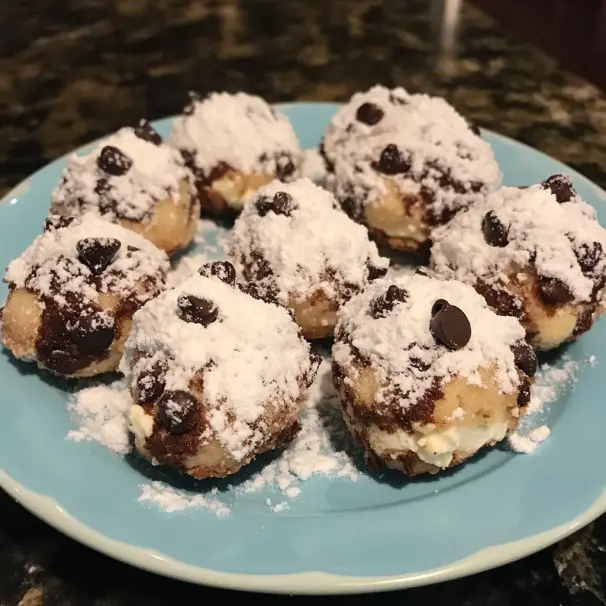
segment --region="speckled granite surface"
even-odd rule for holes
[[[344,100],[353,92],[377,82],[442,94],[481,125],[521,140],[565,161],[605,187],[606,179],[600,168],[606,165],[606,100],[594,87],[560,70],[553,62],[532,49],[503,37],[492,22],[472,7],[464,4],[455,54],[440,44],[439,1],[382,2],[371,0],[79,0],[14,0],[0,4],[0,21],[4,26],[0,42],[0,189],[2,193],[35,170],[78,145],[144,116],[155,118],[178,112],[189,90],[240,89],[258,93],[273,101],[297,99]],[[195,587],[156,577],[119,564],[74,543],[39,522],[6,497],[0,495],[0,605],[148,605],[198,603],[229,597],[221,591]],[[379,594],[371,599],[379,604],[405,600],[408,605],[517,606],[523,601],[537,606],[606,604],[606,556],[606,520],[602,519],[561,544],[515,564],[471,578],[400,594]],[[334,604],[351,602],[352,597],[326,599]],[[284,597],[266,597],[267,604],[284,603]],[[292,598],[293,603],[306,602],[308,598]]]

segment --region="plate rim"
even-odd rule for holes
[[[317,595],[369,593],[403,589],[453,580],[499,567],[537,552],[565,538],[606,512],[606,490],[584,511],[560,525],[540,533],[514,541],[494,545],[481,549],[466,557],[433,569],[413,573],[382,576],[352,576],[316,571],[272,575],[222,572],[182,562],[158,552],[110,538],[75,518],[53,498],[29,489],[12,478],[0,466],[0,486],[10,497],[43,522],[70,538],[111,558],[156,574],[201,585],[225,589],[282,594]],[[92,140],[42,166],[11,189],[0,200],[0,206],[9,203],[29,188],[29,180],[52,164],[67,158],[81,149],[103,138]],[[527,144],[488,129],[481,129],[484,133],[533,152],[558,163],[562,162]],[[337,108],[343,103],[314,101],[295,101],[271,104],[278,109],[312,105]],[[566,165],[570,174],[590,187],[602,202],[606,202],[606,191],[574,169]],[[151,122],[169,120],[175,116],[167,116]]]

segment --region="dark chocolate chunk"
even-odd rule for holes
[[[60,215],[49,215],[46,219],[44,223],[44,231],[47,232],[52,230],[56,230],[68,227],[70,225],[75,221],[75,217],[64,216]]]
[[[69,353],[69,352],[61,350],[53,350],[44,360],[44,365],[50,370],[63,375],[70,375],[82,368],[81,362]]]
[[[530,402],[531,394],[531,384],[530,380],[526,380],[521,383],[517,399],[517,405],[520,407],[525,407]]]
[[[113,261],[121,246],[121,241],[111,238],[85,238],[77,242],[76,246],[80,261],[90,269],[93,274],[98,275],[102,273]]]
[[[270,288],[261,285],[257,282],[249,282],[238,285],[240,291],[254,298],[254,299],[278,306],[281,306],[280,302],[277,297],[275,292]]]
[[[430,331],[436,341],[451,350],[458,350],[466,346],[471,337],[471,326],[467,317],[463,311],[456,306],[448,305],[436,313],[432,318],[430,322]]]
[[[575,197],[576,193],[568,176],[560,174],[557,174],[549,177],[542,182],[541,186],[545,189],[550,190],[552,194],[554,194],[558,203],[565,203],[570,201]]]
[[[537,357],[532,347],[524,342],[520,342],[512,347],[512,351],[514,356],[514,361],[517,367],[521,369],[527,376],[532,377],[536,374],[537,368]]]
[[[138,377],[136,381],[137,400],[139,404],[143,404],[156,402],[162,395],[166,386],[166,372],[167,368],[165,363],[159,361],[154,363],[147,369],[142,372]]]
[[[494,211],[487,212],[482,221],[482,230],[485,241],[491,246],[498,247],[505,247],[508,243],[508,231],[504,224],[500,220]]]
[[[139,138],[150,143],[160,146],[163,142],[161,137],[146,119],[141,119],[136,127],[134,127],[134,134]]]
[[[113,176],[120,176],[126,174],[133,164],[132,160],[118,148],[112,145],[105,145],[102,149],[97,161],[99,168],[106,173]]]
[[[371,302],[371,316],[376,319],[386,317],[393,309],[397,303],[406,301],[408,297],[407,291],[395,285],[390,285],[388,289],[384,294],[377,297]]]
[[[383,149],[378,163],[373,163],[373,167],[383,173],[389,175],[394,175],[407,172],[410,168],[410,164],[395,144],[389,144]]]
[[[273,204],[274,206],[273,200],[266,196],[260,196],[257,200],[255,204],[256,209],[259,216],[263,217],[267,215],[270,210],[273,210]]]
[[[283,153],[276,156],[276,178],[282,181],[288,180],[292,176],[296,170],[296,167],[294,163],[290,154],[286,153]]]
[[[432,306],[431,311],[431,315],[432,317],[450,305],[448,301],[444,299],[437,299]]]
[[[274,205],[272,209],[274,213],[289,216],[293,210],[292,203],[292,196],[286,192],[282,191],[278,191],[274,196],[273,201]]]
[[[235,286],[236,274],[234,266],[228,261],[213,261],[206,264],[199,268],[198,273],[205,277],[209,277],[213,276],[218,278],[222,281],[232,286]]]
[[[388,268],[378,267],[373,266],[370,262],[367,264],[368,280],[373,281],[382,278],[387,274]]]
[[[191,393],[181,390],[164,392],[157,405],[157,420],[172,434],[183,434],[189,432],[195,427],[196,421],[196,412],[198,404],[197,400]]]
[[[602,258],[603,256],[603,247],[598,241],[591,244],[581,244],[575,251],[578,262],[581,268],[584,273],[590,273]]]
[[[218,308],[215,303],[208,299],[199,297],[192,295],[181,295],[178,299],[178,315],[180,319],[186,322],[199,324],[206,327],[217,320],[218,314]]]
[[[539,294],[544,303],[551,305],[555,305],[564,304],[570,302],[573,298],[572,294],[567,287],[561,280],[554,278],[540,278],[539,283]]]
[[[383,110],[374,103],[366,102],[359,106],[356,112],[356,118],[358,121],[371,126],[380,122],[384,115]]]
[[[88,353],[97,354],[101,354],[106,351],[111,345],[114,339],[115,333],[115,328],[113,319],[100,316],[96,314],[86,314],[79,317],[73,325],[68,325],[68,334],[73,343],[84,350]]]

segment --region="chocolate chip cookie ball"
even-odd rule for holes
[[[276,178],[283,180],[292,179],[298,171],[301,155],[299,144],[291,124],[285,116],[275,111],[260,97],[244,94],[212,93],[203,99],[194,95],[182,115],[173,121],[169,142],[176,148],[180,150],[194,174],[203,211],[215,214],[232,214],[240,211],[245,201],[261,187]]]
[[[389,89],[377,85],[366,92],[356,94],[334,117],[324,137],[322,150],[332,172],[332,186],[341,205],[352,218],[368,227],[371,234],[377,241],[395,250],[414,252],[427,246],[430,233],[435,226],[446,223],[460,210],[478,201],[500,184],[501,174],[489,144],[481,139],[479,131],[443,99],[420,94],[409,94],[403,88]]]
[[[47,219],[44,231],[22,255],[8,266],[4,280],[9,284],[9,294],[2,313],[2,337],[4,346],[17,358],[38,363],[39,367],[66,377],[88,377],[116,370],[122,356],[124,344],[130,330],[132,313],[163,290],[169,265],[167,255],[142,237],[120,226],[104,220],[92,212],[76,218],[52,216]]]
[[[439,281],[420,275],[380,280],[345,305],[340,312],[333,352],[333,379],[341,397],[344,418],[355,440],[362,446],[371,465],[391,468],[412,476],[440,471],[460,464],[485,446],[497,443],[515,428],[530,399],[530,385],[536,369],[536,358],[533,350],[524,340],[524,329],[516,318],[497,316],[471,287],[455,281]]]
[[[347,217],[337,206],[332,195],[314,184],[307,178],[287,184],[275,181],[260,190],[257,195],[246,204],[231,233],[228,252],[242,279],[263,298],[277,301],[291,310],[305,337],[312,339],[333,336],[337,310],[352,296],[366,288],[373,280],[385,275],[389,261],[380,257],[375,244],[369,240],[367,230]]]
[[[223,262],[210,264],[174,289],[166,291],[136,313],[121,368],[126,376],[134,402],[130,413],[131,427],[137,450],[152,462],[170,466],[199,479],[227,476],[236,472],[260,453],[286,445],[298,432],[300,407],[317,369],[310,359],[309,345],[298,335],[298,328],[285,309],[250,297],[234,286],[234,268]]]
[[[596,220],[594,209],[579,198],[567,176],[554,174],[541,184],[526,188],[503,188],[488,197],[486,201],[458,215],[449,225],[434,232],[431,262],[436,275],[460,280],[473,286],[499,314],[517,316],[526,329],[529,342],[537,349],[548,350],[574,339],[589,329],[597,318],[604,312],[604,287],[606,283],[606,232]]]
[[[91,211],[96,212],[104,218],[142,235],[170,255],[186,247],[194,237],[200,210],[191,175],[179,153],[164,143],[148,122],[142,120],[137,127],[123,129],[99,143],[88,156],[73,155],[69,160],[60,182],[53,191],[51,214],[74,216]]]

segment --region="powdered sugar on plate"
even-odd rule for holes
[[[544,363],[539,368],[535,378],[535,382],[531,390],[531,399],[525,416],[521,419],[517,431],[509,436],[508,440],[510,448],[514,451],[527,454],[535,451],[538,445],[548,438],[550,434],[550,429],[545,423],[545,418],[548,411],[548,405],[555,401],[563,391],[568,388],[578,380],[578,375],[584,364],[592,366],[597,362],[595,356],[591,355],[583,362],[575,360],[565,353],[558,363],[553,365]]]
[[[68,408],[79,427],[69,432],[67,438],[78,442],[83,441],[94,441],[119,454],[127,454],[130,450],[127,414],[132,404],[131,398],[126,386],[126,382],[122,379],[108,385],[101,383],[97,385],[80,389],[71,399]]]
[[[177,489],[163,482],[154,481],[150,483],[141,485],[141,493],[138,500],[143,503],[149,503],[169,513],[178,512],[193,508],[204,508],[216,513],[218,517],[224,517],[230,513],[229,507],[222,502],[218,497],[219,492],[216,488],[211,490],[204,494],[189,493],[185,491]]]

